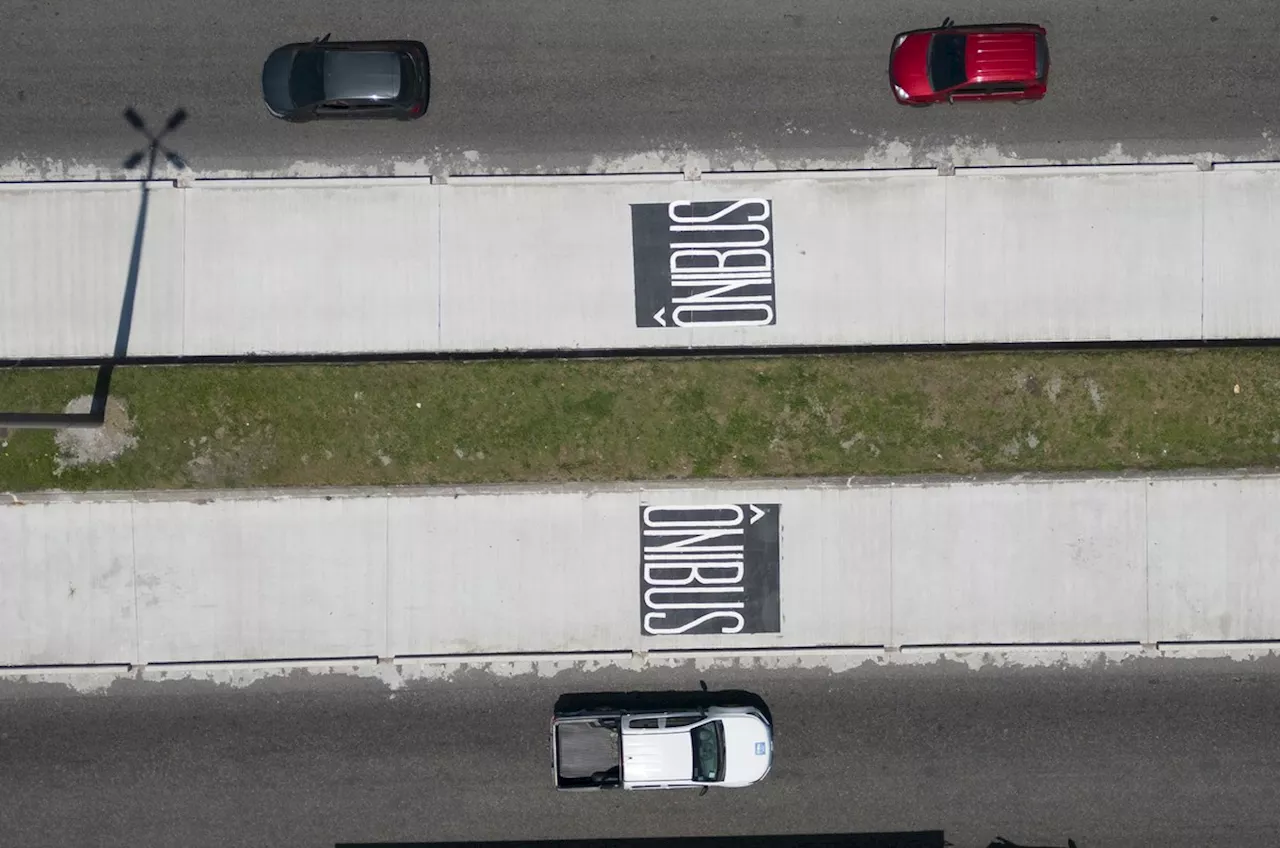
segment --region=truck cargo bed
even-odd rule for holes
[[[564,721],[556,725],[554,742],[557,755],[557,783],[563,788],[589,788],[615,785],[619,782],[621,757],[618,719],[594,718]]]

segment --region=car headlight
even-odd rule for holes
[[[895,84],[892,86],[895,96],[900,100],[909,100],[909,94],[901,87]]]
[[[907,39],[907,34],[901,34],[893,41],[892,49],[895,50]]]

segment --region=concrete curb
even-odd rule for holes
[[[1139,643],[909,646],[896,650],[879,647],[820,647],[785,649],[729,649],[626,651],[525,654],[495,654],[412,656],[384,658],[362,657],[167,663],[140,665],[18,666],[0,667],[0,679],[66,683],[76,678],[129,679],[148,681],[276,677],[299,671],[314,674],[355,674],[359,676],[397,677],[405,680],[446,678],[460,671],[475,670],[507,676],[531,673],[546,676],[570,670],[587,671],[611,668],[638,672],[691,665],[701,668],[734,668],[760,670],[781,670],[791,668],[827,668],[847,671],[868,663],[878,667],[931,665],[943,662],[958,662],[974,669],[988,667],[1081,667],[1138,660],[1193,660],[1220,659],[1247,661],[1280,657],[1280,640],[1241,642],[1163,643],[1145,647]]]
[[[1167,480],[1247,480],[1280,478],[1280,469],[1238,469],[1039,473],[1023,472],[970,475],[930,475],[721,479],[590,482],[376,486],[352,486],[240,489],[48,490],[29,492],[0,491],[0,507],[68,503],[149,503],[153,502],[204,503],[227,501],[442,497],[524,494],[600,494],[697,490],[737,492],[812,489],[836,490],[853,489],[931,487],[941,485],[1013,485],[1103,481],[1152,483]]]
[[[797,170],[793,169],[724,171],[699,170],[697,181],[718,182],[789,179],[836,180],[840,179],[979,175],[1012,176],[1024,174],[1042,176],[1201,172],[1280,169],[1280,161],[1267,160],[1219,162],[1208,159],[1196,158],[1181,162],[1094,164],[1046,164],[1042,163],[956,166],[948,163],[928,166]],[[629,173],[412,175],[307,177],[183,177],[181,187],[190,188],[203,186],[237,188],[273,185],[296,187],[311,185],[319,187],[385,186],[548,185],[631,184],[650,182],[682,182],[691,179],[688,172],[661,170]],[[38,188],[50,190],[64,189],[101,190],[112,187],[138,188],[141,182],[134,180],[105,179],[101,180],[0,180],[0,191],[27,191]],[[174,187],[179,180],[155,179],[148,184],[154,188]]]

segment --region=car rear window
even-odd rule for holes
[[[417,79],[418,72],[413,60],[409,55],[402,53],[400,57],[401,77],[401,86],[397,100],[402,103],[414,100],[417,95],[418,84]]]
[[[962,35],[941,33],[933,35],[927,57],[927,75],[934,91],[940,91],[958,86],[968,80],[964,59],[966,38]]]

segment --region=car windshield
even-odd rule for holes
[[[935,34],[931,41],[927,59],[927,72],[930,84],[934,91],[942,91],[962,84],[968,80],[964,60],[966,36],[953,34]]]
[[[720,782],[724,780],[724,751],[722,722],[715,721],[700,725],[691,732],[694,764],[693,780],[697,782]]]
[[[302,50],[296,56],[290,73],[289,86],[291,100],[298,106],[307,106],[320,102],[324,99],[323,77],[323,53],[319,50]]]

